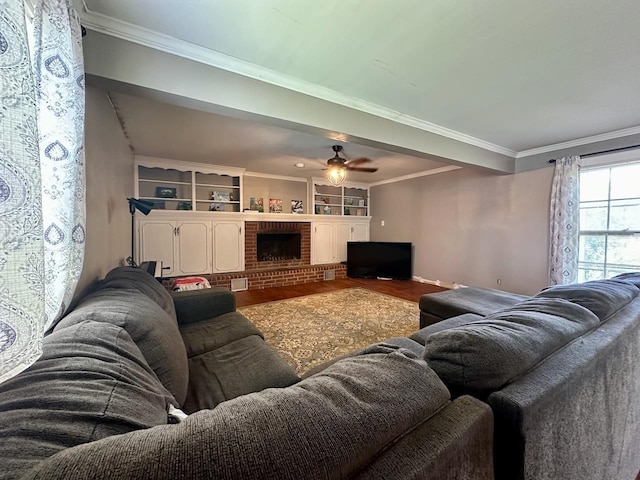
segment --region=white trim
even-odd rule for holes
[[[447,166],[420,172],[415,173],[380,181],[369,184],[369,187],[372,187],[392,183],[408,180],[415,178],[443,173],[463,168],[459,166]]]
[[[98,13],[90,11],[85,4],[82,20],[83,25],[88,29],[201,63],[317,98],[425,131],[514,158],[518,152],[433,123],[358,98],[343,94],[334,90],[274,71],[258,65],[197,45]]]
[[[308,214],[291,214],[261,213],[253,211],[235,212],[216,212],[185,210],[153,210],[144,218],[152,220],[179,221],[187,220],[191,221],[196,220],[203,220],[217,222],[243,221],[294,222],[311,223],[316,222],[331,223],[370,224],[371,216],[320,215]]]
[[[270,174],[255,172],[245,171],[244,176],[250,177],[254,177],[272,179],[280,180],[295,181],[305,183],[309,183],[307,178]]]
[[[443,287],[444,288],[454,289],[463,288],[469,288],[465,285],[456,283],[456,282],[451,283],[445,282],[438,280],[433,281],[419,276],[412,276],[412,280],[417,282],[422,283],[430,284]]]
[[[158,167],[158,168],[173,169],[184,171],[190,171],[202,173],[208,173],[233,176],[238,176],[242,177],[246,169],[241,168],[191,162],[179,160],[154,157],[139,155],[134,155],[134,162],[136,166],[142,166],[151,168]]]
[[[640,134],[640,126],[638,126],[610,132],[577,139],[569,141],[531,149],[518,152],[515,158],[517,159],[534,155],[551,152],[568,148],[571,148],[602,141],[610,140],[632,135]]]

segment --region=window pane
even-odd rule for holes
[[[597,235],[580,235],[579,246],[579,262],[586,264],[590,263],[604,264],[605,242],[605,235],[595,236]]]
[[[633,200],[617,200],[611,202],[610,223],[609,230],[640,230],[640,198]],[[581,223],[582,221],[582,214],[581,216]]]
[[[585,171],[580,173],[580,201],[604,200],[608,199],[609,185],[609,169],[602,169]]]
[[[640,197],[640,163],[614,167],[611,170],[611,198],[614,199]]]
[[[599,268],[591,266],[585,267],[579,264],[578,275],[578,282],[580,283],[592,280],[597,280],[605,278],[604,273],[604,265]]]
[[[607,213],[608,203],[606,202],[589,202],[580,204],[580,231],[607,230]]]
[[[617,236],[615,235],[609,235],[607,245],[607,262],[608,266],[618,269],[623,269],[640,270],[640,236],[624,235]]]

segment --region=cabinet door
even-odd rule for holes
[[[243,270],[243,249],[242,222],[213,222],[213,272],[230,272]]]
[[[185,275],[211,273],[211,263],[210,222],[204,221],[194,221],[192,222],[180,222],[177,224],[178,242],[178,274]]]
[[[313,223],[313,240],[314,264],[333,263],[335,262],[335,229],[335,225],[328,223]]]
[[[352,241],[369,241],[369,224],[354,224],[351,228],[352,235],[351,236]]]
[[[168,221],[147,221],[143,220],[139,222],[139,255],[138,263],[146,261],[154,261],[161,262],[163,276],[169,276],[177,274],[175,250],[176,234],[175,236],[176,223]]]
[[[348,223],[340,223],[335,225],[336,231],[336,257],[335,262],[341,262],[347,260],[347,242],[351,240],[352,234],[352,226]]]

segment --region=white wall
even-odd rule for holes
[[[83,270],[76,293],[94,280],[103,276],[130,254],[130,217],[126,198],[134,195],[133,168],[133,155],[105,91],[93,88],[86,88],[86,112],[85,133],[87,234]]]
[[[414,245],[414,275],[433,280],[500,289],[517,293],[533,294],[547,285],[548,217],[553,167],[512,175],[498,175],[466,168],[451,172],[373,187],[371,193],[373,218],[371,224],[371,239],[379,241],[411,241]],[[497,278],[502,279],[502,285],[497,285]],[[380,224],[382,219],[385,223],[384,228]]]

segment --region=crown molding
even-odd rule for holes
[[[610,140],[632,135],[640,134],[640,126],[637,126],[606,133],[591,136],[560,143],[550,145],[522,151],[518,152],[516,156],[517,159],[564,149],[577,147],[597,142]]]
[[[513,158],[517,155],[516,151],[497,145],[418,118],[407,115],[386,107],[340,93],[334,90],[274,71],[204,47],[197,45],[92,11],[83,2],[82,24],[88,29],[191,60],[300,93],[399,123]]]
[[[292,181],[305,183],[309,182],[307,178],[281,175],[261,173],[259,172],[245,171],[244,174],[245,177],[254,177],[270,179]]]
[[[459,169],[463,167],[456,166],[450,165],[452,166],[447,166],[424,171],[393,178],[384,180],[368,184],[370,188],[371,187],[408,180],[415,178],[443,173]]]

